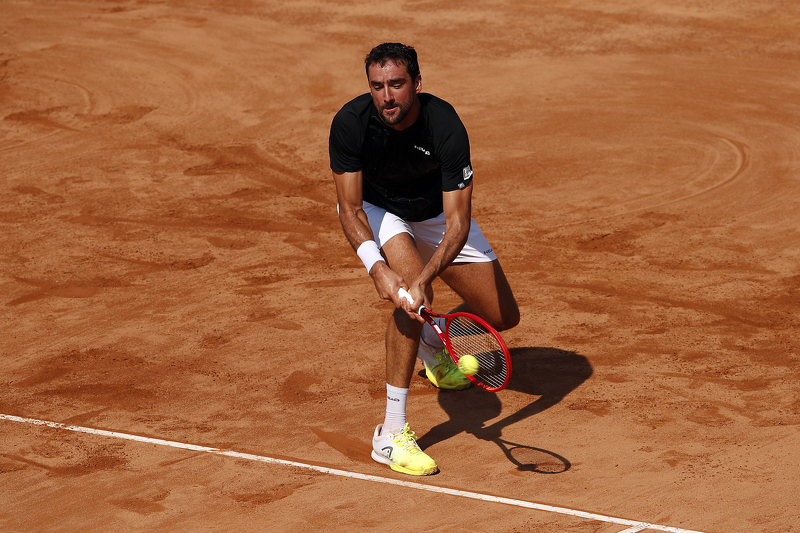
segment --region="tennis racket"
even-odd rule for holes
[[[506,387],[510,379],[512,367],[508,348],[499,333],[484,320],[474,314],[458,312],[447,314],[433,313],[423,305],[417,312],[434,328],[452,358],[457,365],[460,358],[468,354],[473,355],[479,361],[479,369],[477,373],[467,377],[478,386],[490,392],[497,392]],[[413,298],[402,286],[397,293],[410,302],[413,302]],[[443,331],[435,319],[444,319],[445,325]]]

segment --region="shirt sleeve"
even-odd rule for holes
[[[330,168],[335,172],[356,172],[363,169],[360,154],[360,149],[363,142],[363,132],[357,115],[348,103],[336,114],[332,122],[329,139],[329,146]]]
[[[466,129],[456,112],[450,105],[446,103],[446,108],[440,117],[442,124],[434,130],[440,132],[441,137],[439,141],[440,146],[439,151],[442,168],[442,191],[447,192],[465,188],[470,182],[473,176],[471,163],[469,137]]]

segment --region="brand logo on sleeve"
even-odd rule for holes
[[[463,181],[465,182],[469,181],[472,177],[473,175],[473,171],[471,165],[468,165],[462,169],[463,175]]]

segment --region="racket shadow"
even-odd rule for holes
[[[525,347],[510,349],[513,368],[508,389],[532,396],[531,402],[515,412],[488,425],[486,423],[502,415],[502,393],[491,393],[474,386],[465,391],[439,391],[437,398],[441,407],[449,415],[449,420],[434,427],[417,441],[423,449],[446,440],[463,432],[471,433],[480,439],[495,442],[518,471],[551,474],[565,472],[572,466],[567,459],[553,452],[533,446],[529,443],[514,443],[502,439],[503,428],[525,421],[562,401],[568,394],[583,384],[594,372],[586,358],[574,352],[545,347]]]

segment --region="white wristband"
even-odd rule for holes
[[[362,243],[357,250],[357,254],[362,261],[369,274],[369,272],[374,264],[379,261],[384,261],[376,242],[372,240],[369,240]]]

